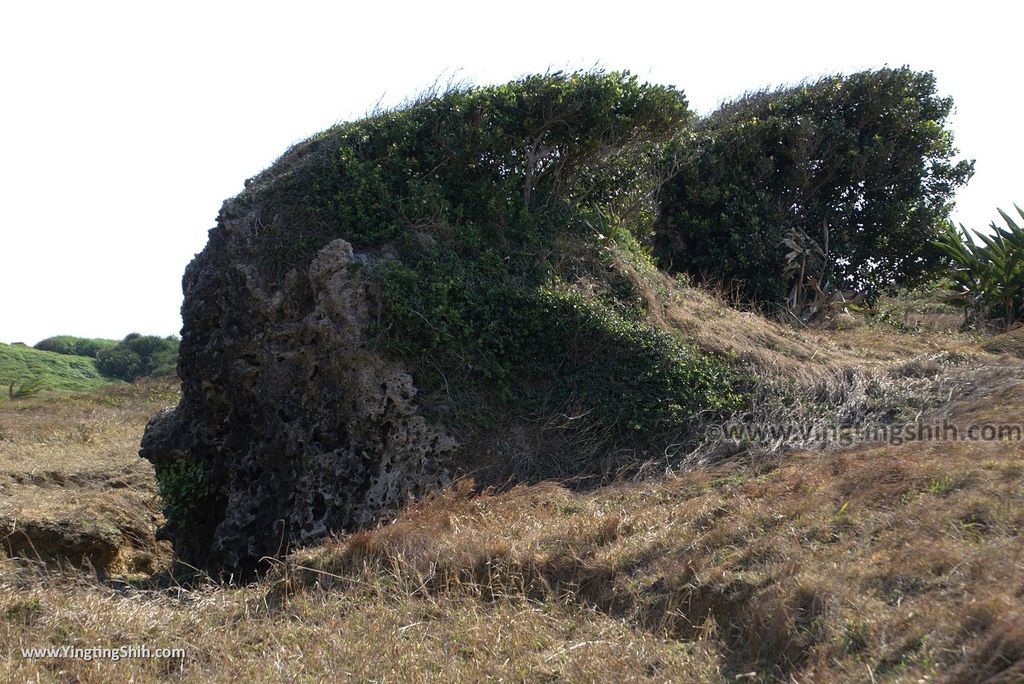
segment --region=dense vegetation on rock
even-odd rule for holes
[[[188,558],[224,567],[244,568],[287,543],[307,543],[335,529],[372,523],[376,517],[461,471],[472,470],[483,480],[609,474],[618,468],[664,455],[665,446],[691,440],[700,415],[724,415],[743,402],[735,361],[703,350],[655,321],[643,274],[654,269],[640,242],[652,231],[664,146],[689,119],[685,98],[674,88],[642,84],[629,74],[579,73],[530,77],[503,86],[452,90],[402,108],[332,128],[291,149],[224,208],[208,244],[186,272],[181,359],[184,398],[175,412],[158,417],[147,431],[142,453],[153,461],[167,500],[173,501],[168,529]]]
[[[468,472],[484,483],[562,477],[594,483],[650,462],[665,464],[699,440],[706,422],[751,409],[757,351],[705,340],[679,312],[685,287],[656,268],[650,246],[686,217],[688,192],[714,210],[698,222],[708,230],[729,229],[738,242],[693,245],[686,254],[736,257],[771,289],[783,283],[778,231],[833,224],[828,251],[836,282],[871,288],[887,277],[911,282],[935,262],[932,222],[947,209],[948,193],[969,174],[970,165],[947,163],[953,148],[941,124],[950,102],[935,98],[931,76],[886,70],[776,94],[750,97],[695,125],[682,92],[621,73],[547,74],[492,87],[458,88],[325,131],[294,147],[226,202],[206,248],[186,270],[181,350],[182,402],[148,426],[141,453],[154,463],[169,521],[166,529],[187,561],[234,572],[252,570],[260,558],[321,539],[332,531],[370,525],[406,501]],[[721,217],[721,206],[747,214],[755,229],[745,233]],[[712,263],[720,279],[729,279],[733,262]],[[759,393],[778,403],[781,389]],[[880,248],[869,270],[865,255]]]
[[[679,171],[661,194],[662,212],[658,228],[658,251],[666,266],[739,289],[746,297],[767,304],[782,303],[793,284],[783,275],[787,236],[803,249],[816,247],[827,253],[813,274],[821,286],[856,290],[874,295],[900,284],[913,285],[936,272],[942,262],[942,252],[933,245],[951,208],[954,192],[972,176],[973,163],[953,160],[956,151],[946,125],[953,100],[938,96],[933,74],[886,68],[749,94],[723,106],[680,137],[670,156]]]
[[[368,273],[380,302],[375,331],[383,348],[413,364],[419,389],[441,389],[457,394],[454,410],[479,412],[480,392],[509,401],[510,409],[526,413],[587,412],[613,434],[680,431],[699,411],[732,407],[737,399],[726,366],[650,325],[629,269],[650,268],[636,241],[648,238],[654,217],[654,192],[661,178],[660,149],[690,118],[683,95],[670,87],[644,85],[628,74],[592,74],[535,76],[499,87],[451,91],[403,109],[331,129],[298,146],[252,183],[249,200],[261,206],[260,255],[278,270],[307,258],[334,237],[342,237],[359,250],[386,246],[396,258],[379,261]],[[598,290],[585,295],[573,286],[587,278]],[[632,262],[617,271],[615,261]]]

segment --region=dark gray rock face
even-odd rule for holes
[[[366,283],[358,274],[367,261],[385,257],[356,254],[344,239],[328,243],[307,266],[272,281],[262,273],[253,244],[259,221],[241,201],[227,201],[207,245],[188,267],[184,277],[183,328],[179,367],[183,394],[179,406],[155,416],[147,427],[139,454],[155,464],[165,500],[181,500],[164,535],[171,537],[184,560],[230,572],[252,570],[263,557],[276,555],[291,546],[317,542],[330,532],[370,524],[408,499],[448,481],[455,440],[442,428],[428,423],[418,412],[412,378],[405,369],[375,352],[365,337],[371,314]],[[185,485],[181,472],[199,473],[199,484]]]

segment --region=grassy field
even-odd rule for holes
[[[1018,441],[877,443],[767,455],[744,454],[692,471],[678,471],[580,493],[553,482],[480,494],[468,481],[408,508],[391,523],[294,553],[263,579],[246,585],[217,584],[189,568],[173,565],[168,547],[154,539],[160,505],[150,466],[135,455],[146,418],[178,398],[173,383],[154,381],[0,404],[0,514],[10,558],[0,561],[0,641],[7,657],[0,666],[5,681],[306,681],[997,682],[1024,682],[1024,444]],[[985,343],[865,329],[816,332],[822,342],[909,375],[926,372],[942,345],[975,362],[959,371],[957,395],[927,416],[962,424],[1020,422],[1024,411],[1024,366],[1019,357],[1019,333]],[[136,659],[24,658],[19,649],[52,646],[115,648],[143,644],[150,648],[184,648],[185,657]]]
[[[159,520],[160,503],[151,467],[136,455],[142,428],[150,415],[177,400],[177,389],[170,381],[150,381],[132,385],[116,383],[88,392],[43,395],[0,403],[0,525],[8,552],[42,561],[63,555],[74,565],[87,560],[104,576],[111,573],[152,572],[162,550],[154,539],[154,529]]]
[[[26,346],[0,343],[0,384],[4,388],[4,397],[11,383],[20,384],[37,380],[42,382],[41,390],[60,391],[78,391],[94,389],[115,382],[99,373],[96,367],[94,359],[88,357],[68,355],[39,350]]]

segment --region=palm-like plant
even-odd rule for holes
[[[956,289],[951,300],[982,320],[1000,319],[1007,328],[1024,315],[1024,229],[1009,215],[1000,208],[999,212],[1007,226],[1003,227],[993,222],[990,226],[993,234],[988,234],[975,230],[969,231],[961,224],[958,229],[949,223],[940,239],[933,242],[954,262],[952,276]],[[1015,205],[1018,214],[1024,220],[1024,210]]]
[[[789,250],[785,257],[783,276],[786,281],[793,283],[786,301],[788,311],[802,323],[828,311],[855,306],[863,297],[863,293],[843,290],[835,284],[835,269],[836,259],[829,246],[829,228],[826,222],[823,226],[823,244],[817,241],[800,228],[792,228],[781,243]]]
[[[32,397],[39,393],[43,388],[44,384],[42,378],[35,378],[20,382],[14,381],[9,384],[8,391],[8,398],[12,400]]]

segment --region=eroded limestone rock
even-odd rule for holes
[[[155,464],[166,501],[177,508],[167,533],[185,559],[224,571],[251,570],[263,557],[277,555],[293,545],[315,542],[331,532],[370,524],[409,498],[445,483],[450,477],[449,459],[457,443],[442,427],[430,424],[419,414],[412,376],[400,365],[379,355],[365,339],[371,318],[367,288],[359,271],[379,256],[354,253],[350,244],[340,238],[325,245],[305,268],[274,279],[263,276],[253,245],[259,221],[234,201],[228,201],[206,247],[187,268],[183,284],[185,294],[180,364],[183,396],[177,408],[154,417],[147,428],[140,454]]]

